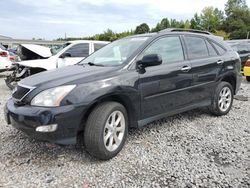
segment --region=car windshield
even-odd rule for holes
[[[131,38],[128,38],[115,41],[97,51],[79,63],[82,64],[87,64],[99,66],[117,66],[123,64],[132,54],[134,52],[149,38],[147,37],[135,37]]]
[[[51,50],[52,55],[56,55],[58,53],[63,49],[72,43],[66,43],[64,44],[63,45],[58,47],[59,46],[55,46],[52,48],[51,48],[50,52]]]

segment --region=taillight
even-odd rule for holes
[[[11,61],[15,61],[16,59],[16,57],[14,56],[9,56],[9,60]]]
[[[1,53],[0,51],[0,56],[3,57],[7,57],[8,55],[8,53],[3,51]]]
[[[249,67],[250,67],[250,59],[248,60],[247,61],[244,66]]]

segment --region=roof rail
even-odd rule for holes
[[[185,32],[198,33],[202,34],[213,35],[213,34],[207,31],[204,31],[192,29],[177,28],[169,28],[159,31],[160,33],[167,32]]]

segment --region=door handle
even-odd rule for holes
[[[218,65],[222,65],[224,62],[225,61],[219,60],[217,62]]]
[[[181,69],[182,72],[187,72],[192,68],[189,66],[183,66]]]

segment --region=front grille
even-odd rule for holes
[[[24,87],[17,85],[17,88],[16,86],[14,93],[13,91],[12,97],[18,100],[22,100],[23,97],[29,93],[31,89],[29,88]]]

